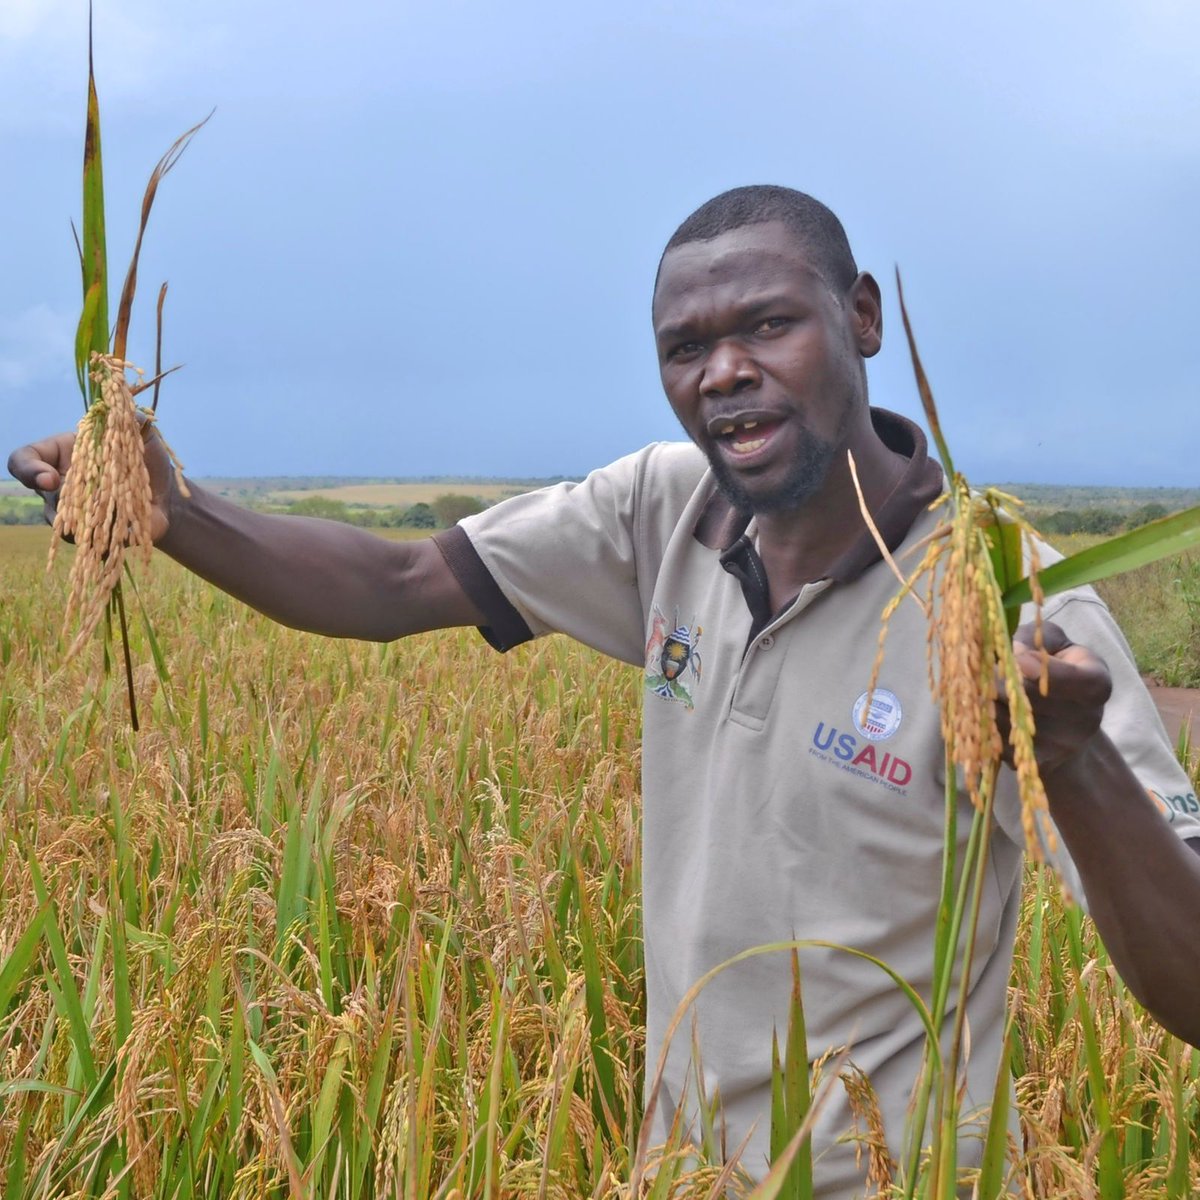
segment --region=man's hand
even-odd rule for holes
[[[1035,627],[1032,623],[1020,626],[1013,638],[1015,658],[1024,679],[1035,722],[1035,747],[1039,766],[1044,776],[1067,763],[1089,744],[1099,731],[1104,709],[1112,690],[1112,681],[1106,664],[1087,648],[1072,642],[1060,627],[1051,622],[1043,622],[1043,645],[1049,656],[1046,666],[1049,687],[1046,696],[1041,695],[1042,657],[1035,644]],[[1008,743],[1009,717],[1007,703],[998,703],[998,720],[1006,748],[1006,759],[1011,759],[1011,747]]]
[[[53,523],[59,491],[69,470],[75,438],[74,433],[60,433],[13,451],[8,460],[8,471],[22,484],[43,497],[47,522]],[[143,440],[152,493],[151,537],[156,543],[168,530],[171,499],[174,487],[174,469],[157,430],[150,424],[143,426]]]

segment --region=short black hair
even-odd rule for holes
[[[749,185],[728,190],[707,201],[685,219],[669,240],[663,252],[663,257],[674,248],[687,243],[710,240],[733,229],[778,220],[793,233],[811,255],[816,269],[841,295],[847,292],[859,273],[842,224],[829,208],[806,193],[776,185]]]

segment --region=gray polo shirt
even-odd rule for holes
[[[746,948],[777,940],[812,938],[855,947],[888,962],[928,999],[943,839],[943,744],[927,681],[925,619],[914,604],[902,604],[894,616],[878,690],[869,710],[865,701],[883,607],[898,587],[867,532],[822,579],[808,584],[782,613],[770,613],[751,520],[719,495],[701,453],[690,444],[656,444],[595,472],[579,485],[563,484],[508,500],[437,536],[444,556],[489,623],[481,632],[500,650],[555,630],[638,667],[644,672],[643,860],[648,1075],[653,1073],[667,1025],[682,997],[702,974]],[[923,1054],[922,1026],[903,995],[877,967],[837,950],[813,949],[800,954],[810,1056],[846,1044],[878,1094],[893,1155],[904,1145],[906,1109]],[[706,1092],[718,1092],[730,1150],[753,1130],[743,1163],[758,1176],[768,1160],[772,1031],[784,1038],[792,974],[787,955],[752,958],[715,979],[695,1004]],[[1116,685],[1103,725],[1182,836],[1200,836],[1197,801],[1134,667],[1127,645],[1102,603],[1089,588],[1052,598],[1045,615],[1108,661]],[[971,1056],[966,1111],[989,1103],[998,1067],[1021,880],[1022,838],[1014,780],[1006,767],[999,792],[970,1003]],[[873,409],[876,430],[910,465],[876,518],[886,541],[899,556],[928,533],[938,518],[926,510],[942,486],[920,430],[903,418]],[[854,1125],[844,1094],[836,1088],[813,1139],[818,1196],[860,1195],[865,1167],[856,1170],[854,1148],[836,1140]],[[687,1121],[696,1110],[689,1018],[672,1046],[653,1133],[662,1142],[680,1105]],[[1060,851],[1055,864],[1078,893],[1075,869]],[[965,800],[957,827],[964,845],[972,815]],[[961,1153],[968,1162],[978,1142],[967,1136]]]

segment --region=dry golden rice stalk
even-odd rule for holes
[[[841,1075],[851,1112],[855,1120],[856,1128],[851,1138],[855,1146],[856,1167],[860,1167],[864,1149],[868,1156],[867,1186],[874,1189],[876,1195],[885,1196],[894,1183],[897,1164],[890,1152],[877,1095],[867,1075],[851,1061]]]
[[[141,1195],[151,1195],[157,1182],[158,1160],[151,1139],[147,1137],[147,1114],[162,1100],[163,1080],[152,1068],[155,1052],[161,1041],[164,1029],[171,1028],[170,1013],[160,1006],[153,1006],[137,1013],[129,1036],[118,1053],[118,1078],[114,1101],[118,1128],[125,1138],[125,1149],[137,1190]]]
[[[151,526],[152,493],[143,450],[143,437],[152,428],[153,414],[136,406],[125,372],[132,365],[115,356],[92,353],[90,374],[98,392],[78,426],[70,471],[63,482],[56,513],[48,566],[53,564],[60,539],[73,537],[76,551],[69,578],[69,592],[64,624],[68,629],[74,616],[79,618],[79,629],[66,655],[73,658],[94,631],[121,576],[127,554],[148,563],[152,549]]]

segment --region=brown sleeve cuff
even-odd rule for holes
[[[505,596],[463,529],[458,526],[433,534],[433,540],[453,574],[469,598],[485,617],[487,624],[479,626],[479,632],[491,646],[502,652],[533,639],[534,635],[525,620]]]

